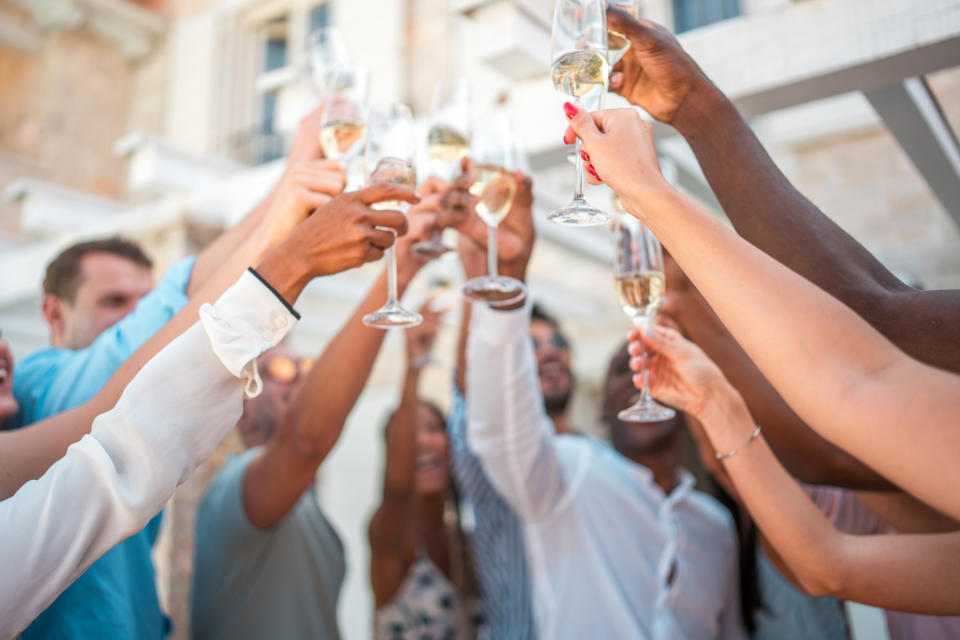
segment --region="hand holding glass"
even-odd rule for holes
[[[427,135],[427,150],[430,161],[430,172],[448,181],[454,179],[459,169],[461,159],[466,156],[469,150],[469,132],[470,126],[469,96],[466,81],[462,79],[450,79],[439,82],[433,94],[429,127]],[[436,258],[453,249],[443,244],[441,238],[441,230],[437,228],[429,240],[416,243],[412,247],[413,252],[425,258]]]
[[[578,107],[589,111],[598,108],[607,89],[609,70],[607,51],[606,0],[557,0],[555,7],[552,40],[552,76],[555,89],[568,96]],[[576,144],[576,188],[574,197],[568,205],[549,214],[548,219],[556,223],[571,226],[587,226],[609,223],[610,215],[589,204],[583,197],[583,165],[579,138]]]
[[[630,318],[633,324],[642,330],[652,322],[656,315],[665,292],[665,280],[661,245],[656,237],[637,219],[626,213],[620,213],[612,226],[614,241],[614,272],[616,292],[621,308]],[[646,352],[643,358],[641,398],[634,404],[618,413],[619,420],[630,422],[657,422],[671,419],[676,412],[655,402],[651,396],[647,381]]]
[[[497,227],[507,215],[512,207],[518,185],[515,173],[516,165],[516,154],[508,121],[504,113],[495,113],[477,122],[471,146],[469,171],[474,179],[468,191],[476,198],[475,211],[487,226],[487,250],[488,272],[486,276],[472,278],[465,283],[463,294],[474,300],[489,302],[495,306],[509,305],[522,299],[526,294],[526,287],[519,279],[498,275],[497,236]]]
[[[413,118],[408,106],[396,103],[382,114],[373,113],[370,118],[370,127],[366,153],[366,160],[370,175],[368,184],[373,185],[385,183],[402,184],[414,189],[416,185],[416,172],[414,167],[415,143]],[[388,264],[388,299],[383,307],[365,316],[362,321],[365,325],[377,328],[406,327],[419,325],[423,319],[419,314],[404,309],[399,303],[397,291],[397,263],[394,243],[386,252]],[[406,214],[409,203],[390,200],[371,205],[376,209],[396,209]]]

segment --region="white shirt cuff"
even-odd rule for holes
[[[251,272],[245,271],[237,282],[221,295],[213,305],[205,304],[200,309],[200,319],[214,352],[228,371],[235,376],[244,380],[244,394],[248,398],[258,395],[262,389],[262,382],[257,371],[256,360],[261,354],[279,343],[295,325],[297,320],[291,313],[284,302]]]
[[[512,310],[497,310],[484,303],[474,303],[471,313],[471,324],[470,331],[472,336],[486,344],[495,345],[503,345],[515,342],[518,335],[526,334],[529,330],[532,308],[531,297],[528,295],[522,307]]]

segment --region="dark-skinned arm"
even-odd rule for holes
[[[674,126],[691,145],[713,190],[739,234],[760,249],[845,303],[904,351],[925,363],[960,372],[960,324],[946,320],[960,314],[960,291],[917,291],[899,281],[869,252],[798,191],[781,172],[732,103],[710,81],[668,31],[648,21],[636,20],[622,11],[610,7],[607,15],[611,27],[628,34],[632,45],[611,79],[611,87],[658,119]]]
[[[246,515],[254,526],[264,529],[274,526],[286,516],[314,480],[317,469],[338,440],[347,419],[365,385],[386,333],[382,330],[362,325],[363,316],[379,308],[386,298],[387,281],[385,272],[312,367],[300,389],[296,393],[275,436],[249,465],[243,483],[243,499]],[[409,256],[410,244],[429,236],[429,226],[421,221],[431,217],[428,203],[424,203],[425,210],[410,210],[411,232],[397,242],[398,268],[398,292],[402,293],[421,265]]]
[[[866,250],[795,189],[782,174],[733,104],[712,84],[669,32],[652,22],[635,19],[611,7],[607,12],[611,25],[628,30],[632,46],[611,79],[611,87],[658,119],[676,127],[693,149],[717,197],[739,233],[756,246],[844,302],[905,351],[928,363],[957,370],[960,366],[960,349],[943,345],[960,345],[960,327],[948,329],[940,318],[951,308],[960,312],[960,296],[947,292],[918,292],[901,283]],[[829,445],[801,422],[729,336],[683,323],[684,331],[702,347],[743,394],[753,416],[765,426],[771,446],[791,473],[807,482],[867,489],[889,489],[891,485],[854,458]]]

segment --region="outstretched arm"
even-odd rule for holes
[[[869,252],[798,191],[780,171],[735,107],[710,81],[670,33],[657,24],[637,19],[613,7],[607,11],[610,27],[627,35],[632,45],[611,76],[611,88],[658,119],[677,128],[691,146],[713,190],[738,232],[755,246],[842,301],[908,354],[926,363],[960,372],[960,324],[946,320],[960,314],[960,291],[919,292],[901,283]]]
[[[123,363],[100,392],[84,404],[36,423],[25,429],[0,432],[0,499],[9,497],[26,481],[40,477],[49,466],[64,455],[68,446],[89,432],[93,418],[113,407],[123,390],[144,364],[167,344],[195,322],[202,305],[216,299],[236,280],[246,267],[276,254],[276,249],[264,256],[272,247],[261,242],[268,233],[272,218],[268,218],[259,232],[229,258],[182,310]],[[316,264],[319,273],[332,273],[361,264],[364,260],[374,259],[377,255],[362,253],[369,251],[367,237],[347,237],[359,227],[346,219],[350,214],[358,215],[354,208],[346,206],[356,198],[350,193],[323,207],[320,217],[306,221],[280,245],[288,260]],[[301,269],[286,269],[285,274],[306,274],[305,266]],[[303,287],[308,279],[300,282],[286,282],[284,286]],[[308,205],[313,196],[306,195],[300,202]]]
[[[755,421],[763,426],[767,440],[781,462],[795,477],[807,483],[875,490],[888,490],[893,487],[887,480],[852,456],[823,438],[804,423],[764,377],[668,253],[665,257],[665,270],[668,286],[667,299],[661,309],[661,318],[672,318],[684,334],[702,349],[721,369],[725,376],[743,397]]]
[[[376,608],[382,606],[391,600],[403,584],[414,558],[414,551],[409,535],[415,526],[417,411],[419,405],[418,386],[424,361],[429,357],[436,334],[441,313],[430,309],[427,302],[418,312],[425,318],[421,325],[406,330],[407,350],[407,370],[402,388],[400,404],[392,416],[386,432],[386,459],[382,500],[370,523],[368,531],[371,552],[370,573]]]
[[[936,615],[960,614],[960,597],[956,588],[960,581],[960,533],[897,535],[849,535],[838,532],[779,463],[762,436],[750,441],[755,425],[740,396],[701,350],[670,329],[655,326],[642,339],[655,354],[652,364],[652,392],[661,399],[694,414],[718,452],[737,452],[722,463],[752,516],[803,588],[815,595],[830,595],[880,607]],[[634,332],[631,353],[639,353],[638,334]]]
[[[280,523],[314,479],[317,469],[338,440],[347,419],[365,385],[385,335],[385,331],[365,326],[361,321],[363,316],[379,308],[386,298],[387,281],[384,273],[313,366],[289,407],[276,435],[265,447],[262,453],[250,463],[243,482],[243,498],[246,515],[253,525],[265,529]],[[410,257],[409,245],[428,236],[427,221],[432,215],[430,202],[425,199],[423,206],[410,211],[411,233],[398,241],[398,289],[401,293],[422,264]],[[402,217],[398,212],[372,212],[377,215],[392,214]],[[378,231],[387,237],[392,241],[390,232]],[[384,222],[374,221],[374,226],[384,226]],[[378,197],[368,201],[375,202],[386,198]]]
[[[819,433],[915,496],[953,517],[960,517],[960,494],[952,490],[960,478],[956,452],[960,450],[960,432],[955,425],[960,412],[960,378],[916,361],[902,352],[846,306],[742,239],[671,186],[660,175],[649,126],[632,110],[613,110],[592,114],[578,113],[572,122],[600,176],[620,194],[626,209],[649,225],[756,365],[801,418]],[[926,473],[930,469],[942,470],[937,474]]]

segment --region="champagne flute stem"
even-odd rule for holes
[[[578,137],[576,140],[576,186],[575,199],[579,200],[583,199],[584,183],[584,176],[583,159],[581,155],[581,141]]]
[[[649,388],[648,380],[649,372],[647,364],[648,354],[645,344],[641,341],[641,346],[642,350],[640,355],[641,361],[641,398],[637,404],[640,405],[648,405],[653,402]],[[644,334],[649,322],[642,320],[638,320],[633,323]]]
[[[386,249],[388,265],[388,296],[387,305],[395,305],[397,302],[397,262],[395,250],[396,238],[394,244]],[[394,232],[395,238],[397,233]]]
[[[497,249],[497,227],[493,225],[488,225],[487,233],[488,235],[488,246],[487,250],[488,270],[488,276],[492,278],[498,276],[497,269],[498,258]]]

